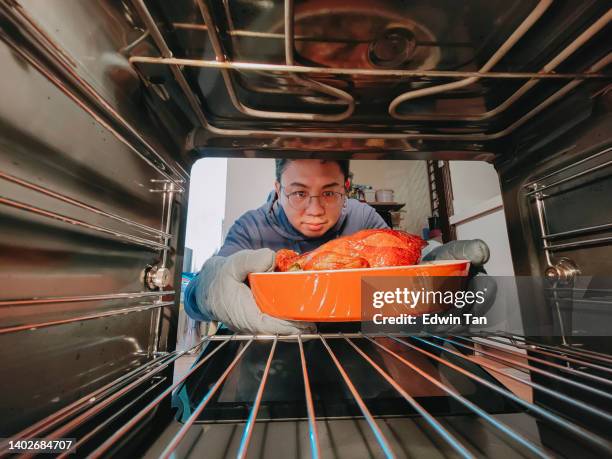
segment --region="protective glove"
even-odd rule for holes
[[[195,299],[201,314],[205,317],[222,322],[231,329],[237,332],[257,334],[276,334],[283,335],[304,333],[314,331],[314,324],[303,322],[296,322],[277,319],[262,313],[256,304],[250,288],[244,283],[249,273],[271,271],[274,266],[275,252],[265,248],[257,250],[242,250],[227,257],[215,256],[207,260],[195,281]]]
[[[485,242],[479,239],[467,240],[452,241],[435,248],[423,257],[423,261],[442,260],[469,260],[472,268],[480,268],[489,260],[490,254],[489,248]]]
[[[486,243],[478,238],[473,240],[466,240],[452,241],[435,248],[423,257],[423,261],[446,260],[469,260],[471,264],[466,290],[475,292],[480,291],[484,292],[484,301],[480,304],[473,302],[460,309],[454,308],[448,311],[447,314],[456,313],[470,313],[480,316],[484,316],[489,310],[495,301],[497,290],[497,284],[493,278],[487,275],[483,266],[489,259],[490,255],[490,251]],[[427,331],[438,333],[457,333],[467,330],[467,326],[463,325],[438,325],[428,329]]]

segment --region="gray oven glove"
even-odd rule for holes
[[[266,248],[257,250],[242,250],[227,257],[214,256],[207,260],[198,276],[195,291],[195,297],[198,308],[204,317],[222,322],[231,330],[241,333],[284,335],[304,333],[315,330],[314,324],[303,322],[286,321],[274,318],[261,312],[255,302],[252,292],[245,282],[249,273],[273,271],[276,252]]]
[[[483,241],[479,239],[465,240],[452,241],[437,247],[424,256],[422,261],[451,260],[469,260],[471,264],[470,269],[469,277],[466,289],[474,292],[479,291],[485,292],[484,301],[480,304],[469,304],[460,309],[452,309],[447,313],[470,313],[480,316],[484,316],[489,310],[495,301],[497,290],[497,283],[493,278],[487,275],[483,266],[489,260],[490,252],[488,245]],[[427,331],[438,333],[459,333],[467,330],[467,327],[463,325],[437,325],[439,326],[425,327]]]
[[[422,261],[445,260],[469,260],[472,268],[480,268],[489,260],[490,254],[489,248],[485,242],[479,239],[465,240],[452,241],[435,248],[423,257]]]

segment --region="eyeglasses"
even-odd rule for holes
[[[297,191],[287,194],[283,193],[287,198],[290,205],[297,210],[305,210],[310,204],[310,200],[313,198],[318,198],[321,205],[326,208],[331,208],[340,207],[344,202],[345,194],[339,192],[326,190],[322,192],[319,196],[310,195],[305,191]]]

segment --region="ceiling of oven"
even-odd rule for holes
[[[314,137],[317,132],[332,136],[371,138],[370,146],[391,147],[404,138],[448,142],[466,141],[465,149],[482,149],[483,142],[503,138],[550,104],[548,99],[566,86],[572,79],[480,78],[463,74],[414,74],[414,71],[582,73],[602,69],[609,63],[611,14],[608,1],[567,2],[548,0],[310,0],[179,0],[171,2],[149,0],[139,14],[150,14],[159,26],[161,38],[152,35],[163,56],[194,60],[181,68],[149,64],[161,62],[133,61],[147,78],[162,81],[174,80],[180,70],[203,110],[199,122],[207,127],[196,138],[196,144],[206,144],[211,136],[233,138],[234,146],[250,144],[236,139],[284,131],[282,147],[308,149],[313,146],[299,136]],[[170,48],[165,52],[159,45],[160,38]],[[227,68],[212,68],[215,61],[225,64]],[[295,134],[288,140],[288,131]],[[321,148],[320,142],[311,149]]]

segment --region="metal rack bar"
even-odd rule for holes
[[[506,128],[495,133],[451,134],[394,133],[385,133],[343,132],[272,130],[226,129],[222,129],[214,126],[209,123],[204,127],[213,134],[232,136],[252,136],[256,135],[292,137],[341,138],[367,139],[374,138],[411,140],[412,139],[452,140],[483,141],[499,139],[509,134],[524,124],[540,112],[559,100],[582,83],[584,79],[574,79]],[[171,65],[181,65],[201,67],[220,67],[237,68],[236,63],[228,64],[227,62],[207,61],[189,59],[132,57],[129,61],[147,63]],[[612,62],[612,52],[589,68],[589,70],[598,71]],[[288,66],[283,66],[264,64],[245,64],[253,70],[257,67],[275,67],[277,71],[282,71]],[[298,66],[289,66],[293,72]]]
[[[322,92],[341,99],[348,104],[347,108],[343,113],[332,115],[324,115],[312,113],[280,112],[261,110],[250,107],[241,102],[234,88],[235,84],[232,75],[228,69],[220,69],[231,102],[238,111],[246,115],[254,117],[272,119],[319,121],[338,121],[348,118],[354,110],[354,100],[351,95],[339,89],[327,85],[300,80],[303,83]],[[224,62],[226,58],[220,38],[216,27],[210,25],[215,23],[205,0],[195,0],[197,5],[206,24],[208,33],[217,61]],[[285,33],[292,33],[293,28],[291,0],[285,0]],[[293,41],[285,37],[285,52],[288,65],[293,64]],[[292,20],[287,20],[290,13]]]
[[[570,385],[607,399],[612,400],[612,394],[573,380],[563,377],[540,368],[518,362],[514,360],[502,357],[494,353],[479,349],[473,346],[469,346],[461,343],[455,340],[437,336],[434,337],[455,345],[475,352],[486,356],[492,359],[506,364],[510,367],[521,370],[527,373],[531,372],[540,374],[568,385]],[[612,385],[612,381],[596,377],[598,381],[608,385]],[[586,377],[591,375],[574,370],[580,377]],[[540,362],[551,363],[544,360],[538,359]],[[520,354],[518,354],[524,358],[530,357]],[[560,369],[565,368],[559,365]]]
[[[612,223],[607,223],[609,224],[596,225],[588,227],[585,227],[567,231],[543,235],[541,239],[552,239],[566,237],[571,236],[575,236],[587,233],[612,229]]]
[[[531,28],[547,10],[552,3],[552,0],[540,0],[532,11],[509,37],[482,67],[478,72],[485,73],[492,69],[510,50]],[[389,105],[388,110],[391,117],[398,119],[404,119],[402,114],[398,112],[399,106],[406,101],[466,87],[478,81],[479,77],[470,77],[465,79],[440,85],[409,91],[402,94],[393,99]]]
[[[136,425],[150,412],[154,409],[169,395],[188,379],[194,373],[200,368],[221,349],[232,340],[232,336],[227,336],[220,345],[213,350],[198,362],[182,375],[170,386],[160,394],[136,415],[123,425],[116,431],[103,443],[88,456],[93,459],[99,458],[120,439],[124,435]],[[206,337],[195,346],[185,352],[190,352],[194,349],[213,337]]]
[[[128,225],[133,226],[145,233],[151,233],[161,238],[171,238],[172,235],[145,225],[141,224],[120,216],[100,209],[46,188],[21,179],[1,171],[0,172],[0,177],[6,180],[32,190],[54,198],[91,212]]]
[[[242,459],[246,458],[248,447],[258,412],[262,397],[264,392],[275,350],[278,342],[278,338],[272,342],[271,349],[267,360],[259,387],[254,400],[252,408],[245,426],[237,455],[237,457]]]
[[[516,346],[520,348],[525,349],[529,351],[537,353],[568,362],[571,362],[583,366],[593,368],[597,370],[605,372],[612,373],[612,368],[606,367],[582,360],[571,357],[565,356],[560,356],[555,354],[555,353],[544,350],[533,348],[529,346],[522,346],[517,344]],[[489,338],[493,341],[497,341],[495,339]]]
[[[526,196],[530,196],[536,193],[539,193],[543,191],[552,187],[560,185],[567,182],[583,176],[612,165],[612,160],[606,162],[577,173],[565,178],[561,179],[549,184],[541,186],[534,190],[527,193]],[[547,197],[547,195],[543,195],[543,197]]]
[[[554,292],[552,297],[546,297],[547,299],[551,299],[555,301],[566,302],[571,302],[575,304],[601,305],[612,306],[612,299],[607,301],[601,300],[595,300],[575,298],[559,298],[555,296]]]
[[[591,444],[607,452],[612,452],[612,445],[609,441],[540,405],[522,399],[503,387],[485,379],[463,366],[453,363],[404,339],[405,335],[365,335],[361,333],[342,334],[342,333],[327,334],[291,335],[282,339],[298,343],[305,385],[306,404],[309,414],[310,440],[313,457],[318,457],[318,437],[316,433],[315,417],[302,342],[303,338],[311,337],[320,339],[367,420],[379,428],[327,339],[341,339],[349,344],[363,359],[410,403],[411,398],[386,370],[377,365],[355,339],[363,339],[390,355],[437,387],[505,435],[539,457],[550,457],[548,451],[535,444],[467,399],[450,386],[438,380],[409,359],[396,353],[384,344],[375,340],[373,336],[380,336],[399,343],[462,374],[527,409],[527,414],[543,419],[570,432]],[[279,337],[274,335],[251,336],[247,335],[219,335],[205,338],[193,348],[197,348],[205,341],[221,341],[218,346],[161,393],[144,408],[117,430],[92,453],[92,457],[97,458],[103,455],[140,422],[168,396],[224,346],[232,340],[245,341],[245,345],[238,349],[232,361],[200,402],[196,409],[167,446],[161,457],[168,458],[235,367],[253,341],[272,341],[263,375],[242,437],[239,458],[246,455],[250,437],[265,390]],[[80,416],[53,432],[51,436],[64,435],[79,425],[79,420],[97,413],[161,371],[160,367],[168,365],[178,357],[174,355],[167,358],[155,368],[134,375],[104,401],[85,411],[80,407]],[[464,361],[476,363],[483,368],[494,371],[491,366],[474,361],[469,357],[438,345],[429,339],[412,337],[412,339],[452,355]],[[421,409],[411,403],[424,420],[430,423],[443,436],[433,416],[419,405]],[[542,391],[542,386],[522,380],[518,381]],[[394,456],[387,442],[387,449],[382,449],[389,458]],[[87,432],[85,439],[90,438],[101,429]],[[471,453],[465,449],[458,453],[471,458]],[[61,419],[66,420],[67,415],[74,415],[78,411],[70,410]],[[544,392],[553,396],[554,391],[544,387]],[[577,401],[562,400],[575,405]],[[460,448],[466,447],[455,439]],[[509,362],[510,366],[516,368],[515,362]],[[532,366],[526,366],[527,371],[533,370]],[[490,355],[495,359],[502,360],[496,355]],[[444,341],[460,344],[449,339]],[[511,375],[497,371],[507,377]],[[605,420],[610,421],[609,413]],[[182,354],[192,351],[187,349]]]
[[[14,438],[29,438],[40,437],[45,432],[66,421],[69,417],[86,409],[88,405],[96,403],[132,381],[133,378],[137,378],[143,373],[156,365],[160,364],[176,355],[178,351],[158,357],[132,370],[126,374],[86,395],[74,402],[55,412],[31,426],[14,435]],[[3,448],[0,452],[7,453]]]
[[[276,339],[277,335],[233,335],[232,339],[238,341],[247,341],[253,339],[260,341],[272,340]],[[283,335],[283,339],[291,341],[298,340],[298,339],[305,340],[319,339],[322,334],[314,333],[301,334]],[[347,337],[359,337],[362,335],[358,333],[327,333],[323,335],[326,339],[335,339]],[[228,339],[228,335],[214,335],[210,337],[211,341],[224,341]],[[381,334],[378,335],[374,334],[373,336],[385,336]]]
[[[172,52],[167,44],[143,0],[133,0],[133,4],[160,51],[161,55],[165,58],[172,58]],[[203,112],[199,101],[193,92],[182,71],[180,65],[171,65],[170,69],[174,77],[185,96],[190,106],[201,125],[207,128],[210,126]]]
[[[171,295],[175,295],[175,291],[147,291],[145,292],[121,293],[108,294],[86,295],[77,296],[55,297],[38,298],[11,300],[4,300],[0,301],[0,307],[26,305],[63,303],[82,302],[121,299],[129,299],[145,297],[155,297]]]
[[[69,217],[61,214],[49,211],[11,199],[0,196],[0,204],[2,204],[28,212],[80,227],[117,237],[123,242],[129,242],[137,245],[160,250],[168,250],[169,246],[153,241],[149,240],[122,232],[98,225],[91,224],[78,219]]]
[[[295,35],[295,41],[319,42],[334,43],[343,43],[352,44],[369,43],[375,40],[376,36],[362,39],[355,39],[336,37],[331,37],[308,35]],[[281,33],[264,32],[260,31],[246,30],[232,28],[224,32],[228,35],[234,37],[242,37],[270,39],[284,40],[285,35]],[[172,27],[179,30],[192,30],[207,31],[208,27],[203,24],[179,22],[171,22]],[[470,43],[448,43],[425,41],[420,41],[416,40],[415,43],[418,46],[447,46],[471,48],[473,45]],[[229,16],[226,10],[226,17]],[[228,2],[225,0],[224,5]]]
[[[160,302],[142,306],[112,310],[99,313],[70,318],[51,321],[34,323],[8,327],[0,328],[0,334],[3,334],[49,327],[59,325],[96,319],[121,315],[136,312],[141,312],[153,309],[157,309],[162,307],[175,305],[175,301],[169,301],[167,302]]]
[[[567,170],[575,168],[579,165],[594,159],[612,151],[612,147],[603,150],[580,160],[572,163],[566,166],[556,170],[543,176],[529,182],[524,185],[523,184],[523,188],[531,188],[544,180],[559,174]]]
[[[389,338],[426,356],[448,367],[453,369],[505,397],[535,413],[545,419],[603,450],[608,453],[612,453],[612,446],[611,442],[599,436],[572,422],[567,420],[540,406],[526,401],[507,390],[503,389],[492,383],[434,354],[405,341],[389,335]],[[448,351],[445,348],[423,340],[424,343],[443,351]],[[463,360],[470,360],[460,354],[459,355]]]
[[[602,384],[612,385],[612,380],[607,379],[581,371],[536,357],[499,346],[480,340],[476,340],[461,336],[454,337],[475,344],[479,344],[524,359],[536,362],[582,378],[592,380]],[[584,385],[583,389],[596,392],[599,395],[612,399],[612,393],[607,393],[583,384],[570,380],[564,378],[564,382],[580,387]],[[485,351],[473,349],[477,352],[483,353],[485,355],[491,355],[500,360],[511,361]],[[532,366],[520,364],[521,367],[528,371],[535,370]],[[515,360],[513,364],[520,365]],[[536,370],[541,371],[541,369],[535,368]],[[455,342],[453,340],[448,341]]]
[[[93,117],[131,150],[163,176],[174,182],[180,190],[185,191],[175,180],[167,174],[163,168],[170,170],[179,177],[179,182],[184,182],[189,178],[189,174],[176,162],[175,167],[167,162],[147,140],[111,105],[84,79],[80,77],[76,71],[76,65],[68,53],[41,27],[35,21],[18,2],[9,2],[9,6],[3,8],[9,17],[17,23],[20,28],[27,31],[36,42],[37,47],[45,53],[48,48],[45,44],[51,47],[56,53],[52,53],[62,70],[73,79],[84,92],[90,97],[116,122],[129,132],[163,167],[161,168],[153,162],[134,145],[113,128],[104,120],[100,121],[98,115],[87,106],[82,106],[83,102],[57,79],[47,71],[30,55],[12,42],[4,33],[0,34],[6,41],[10,41],[9,45],[25,58],[34,66],[60,89]],[[57,52],[62,55],[57,59]]]
[[[78,438],[74,446],[75,449],[84,444],[115,420],[119,418],[122,414],[126,412],[152,392],[159,387],[162,383],[166,381],[166,377],[160,377],[160,379],[149,387],[141,394],[120,409],[111,416],[95,426],[92,430],[88,432],[84,435]],[[62,459],[73,453],[70,452],[66,452],[57,456],[57,459]]]
[[[291,73],[312,73],[316,74],[374,76],[384,77],[427,78],[459,78],[470,77],[500,79],[550,79],[554,80],[565,79],[608,79],[612,76],[607,73],[599,73],[600,69],[578,73],[557,73],[543,74],[536,72],[492,72],[427,70],[380,69],[344,68],[318,67],[299,65],[273,64],[252,62],[232,61],[220,61],[199,59],[177,58],[165,58],[141,56],[130,56],[129,61],[139,63],[170,65],[177,65],[225,70],[260,71]]]
[[[425,379],[443,391],[470,410],[481,417],[490,424],[530,450],[539,457],[546,458],[550,457],[546,452],[502,422],[493,417],[453,389],[447,385],[439,381],[408,360],[369,337],[363,334],[363,337],[410,368]]]
[[[322,334],[318,336],[325,347],[354,398],[372,431],[383,452],[387,458],[396,458],[387,440],[374,419],[354,385],[328,344]]]
[[[446,352],[469,361],[489,370],[504,377],[545,393],[552,397],[572,405],[577,408],[586,411],[603,419],[608,422],[612,422],[612,414],[605,412],[594,406],[570,397],[560,392],[548,388],[540,384],[504,372],[487,362],[475,361],[471,358],[460,353],[443,347],[422,338],[415,338],[417,340],[442,349]],[[445,338],[435,337],[441,339],[446,341]],[[464,348],[470,348],[467,346],[463,345]]]
[[[526,350],[533,351],[541,348],[557,354],[563,354],[563,357],[556,357],[554,358],[564,359],[566,354],[585,358],[589,358],[612,364],[612,356],[584,349],[576,349],[576,347],[571,345],[565,345],[558,347],[548,345],[534,342],[518,335],[510,335],[503,333],[500,334],[491,335],[480,337],[502,344],[507,345],[508,343],[495,339],[496,337],[503,338],[510,340],[513,346]],[[520,345],[515,341],[521,341],[523,345]]]
[[[560,250],[580,247],[588,245],[612,242],[612,236],[608,237],[596,238],[573,242],[549,245],[546,250]]]
[[[302,337],[298,334],[297,339],[299,347],[302,373],[303,378],[306,404],[308,418],[309,434],[309,438],[311,450],[311,455],[313,459],[319,459],[320,455],[319,440],[317,428],[312,394],[310,386],[306,361],[303,346]]]
[[[386,372],[378,365],[364,352],[348,338],[344,340],[379,373],[426,421],[437,433],[440,437],[454,449],[461,457],[468,458],[474,458],[475,456],[461,444],[461,442],[454,436],[441,424],[410,395]]]
[[[489,119],[502,113],[510,107],[531,89],[537,85],[541,80],[534,78],[525,83],[508,98],[494,108],[485,112],[475,115],[434,113],[402,114],[402,120],[425,120],[448,121],[458,120],[463,121],[481,121]],[[581,34],[540,70],[540,72],[546,74],[554,71],[554,69],[574,53],[607,25],[612,18],[612,10],[609,10]]]
[[[72,431],[96,414],[102,411],[112,403],[120,398],[144,382],[147,381],[168,367],[172,363],[182,356],[204,343],[207,339],[206,337],[191,348],[177,353],[167,360],[161,365],[153,369],[129,384],[120,389],[80,414],[62,426],[45,435],[47,439],[52,439],[59,438]]]
[[[329,115],[313,114],[308,114],[313,121],[341,121],[350,117],[354,111],[355,107],[355,99],[347,92],[323,83],[297,75],[292,75],[293,79],[298,83],[316,91],[318,91],[333,97],[337,98],[340,103],[345,103],[347,106],[345,110],[338,114]],[[284,0],[284,31],[285,35],[284,40],[286,65],[295,65],[294,52],[295,45],[294,40],[295,35],[294,30],[294,4],[293,0]],[[307,115],[302,112],[302,116]]]
[[[227,377],[239,361],[245,352],[254,341],[250,339],[240,351],[215,383],[209,390],[197,407],[179,430],[173,437],[160,455],[160,459],[169,459],[178,445],[199,416],[205,408],[212,397],[223,383]]]

